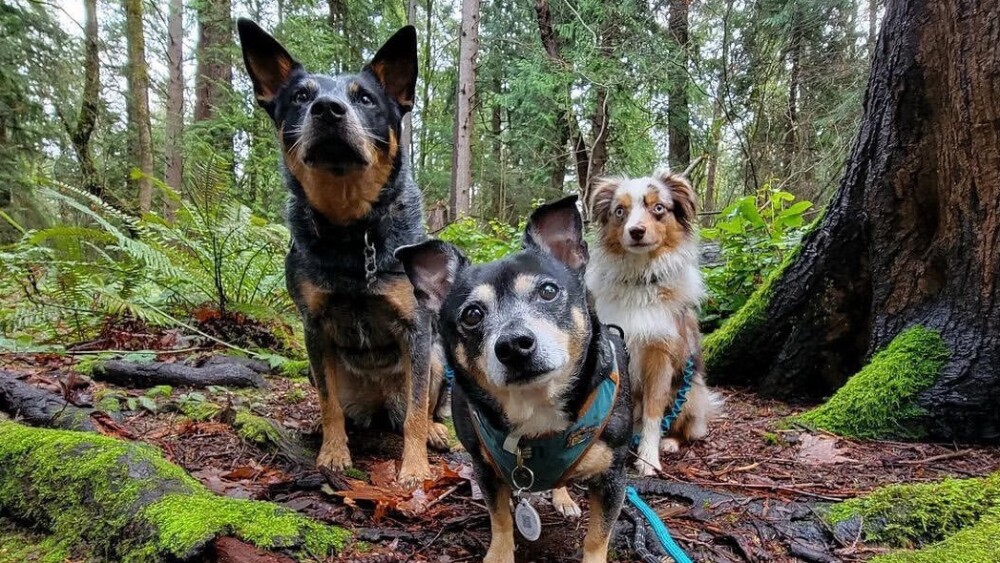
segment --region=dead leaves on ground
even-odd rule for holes
[[[452,466],[443,462],[432,467],[432,478],[424,481],[423,485],[411,491],[403,488],[396,482],[396,464],[393,459],[372,464],[369,470],[370,482],[346,477],[343,479],[344,489],[336,491],[330,490],[329,493],[342,499],[349,506],[357,506],[359,502],[374,504],[373,520],[377,522],[393,512],[408,518],[425,517],[431,518],[447,508],[439,502],[469,480],[461,464]]]

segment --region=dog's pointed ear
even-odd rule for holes
[[[260,105],[268,108],[282,87],[301,66],[276,39],[251,20],[241,17],[237,22],[237,26],[245,65],[252,81],[256,98]]]
[[[469,263],[463,253],[452,244],[436,239],[432,239],[419,244],[400,247],[395,252],[395,257],[401,262],[414,290],[414,295],[419,303],[432,312],[439,312],[449,291],[460,273]]]
[[[672,210],[679,224],[687,231],[691,231],[697,219],[696,212],[696,196],[689,180],[681,174],[668,171],[661,171],[656,173],[656,177],[669,191],[674,204]]]
[[[619,181],[615,178],[602,177],[596,179],[592,191],[590,202],[591,217],[599,223],[603,224],[607,222],[614,195],[619,186]]]
[[[362,70],[373,75],[383,87],[388,96],[396,101],[405,115],[413,108],[415,96],[415,88],[418,74],[417,41],[416,29],[412,26],[405,26],[395,33],[378,51],[370,63]]]
[[[577,206],[577,196],[574,195],[539,207],[530,216],[524,235],[524,248],[534,248],[550,254],[573,270],[580,270],[585,267],[589,259],[588,247],[583,237],[583,221]]]

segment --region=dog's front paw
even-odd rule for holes
[[[559,488],[552,491],[552,504],[556,511],[566,517],[572,519],[580,517],[582,512],[579,506],[570,496],[566,488]]]
[[[663,438],[660,442],[659,448],[662,454],[668,454],[677,453],[680,449],[680,444],[678,440],[674,438]]]
[[[428,438],[427,442],[429,447],[442,451],[448,451],[450,448],[450,438],[448,428],[443,424],[434,422],[430,425],[428,431]]]
[[[418,486],[422,485],[424,481],[432,477],[429,464],[425,458],[420,462],[404,462],[399,472],[397,479],[398,483],[405,489],[414,489]]]
[[[482,563],[513,563],[515,562],[513,549],[506,546],[499,548],[495,548],[492,543]]]
[[[657,454],[654,450],[653,455],[644,455],[641,450],[638,455],[638,458],[635,463],[635,466],[640,476],[653,476],[658,474],[662,468]]]
[[[351,456],[346,443],[338,444],[327,442],[321,448],[316,463],[318,467],[324,467],[337,472],[341,472],[346,469],[352,466]]]

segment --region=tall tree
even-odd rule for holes
[[[182,190],[183,178],[184,87],[183,66],[183,0],[169,0],[167,57],[168,75],[166,113],[166,135],[165,142],[166,172],[165,176],[167,185],[178,191]],[[166,208],[166,216],[172,217],[173,205],[168,202]]]
[[[669,36],[677,51],[676,59],[676,70],[670,80],[670,87],[668,99],[668,123],[669,163],[673,170],[685,170],[691,158],[691,141],[690,110],[688,97],[689,75],[688,60],[689,26],[688,17],[690,0],[669,0],[668,28]]]
[[[207,127],[207,139],[215,151],[228,160],[232,152],[232,141],[231,126],[215,126],[210,123],[218,116],[227,103],[232,86],[232,61],[231,50],[233,46],[232,29],[231,0],[200,0],[197,4],[197,15],[199,30],[199,39],[197,47],[197,67],[195,81],[195,94],[194,121],[203,123],[203,127]]]
[[[465,0],[462,4],[457,88],[454,127],[454,140],[450,205],[450,218],[454,220],[468,215],[471,207],[472,164],[473,104],[475,93],[475,65],[478,48],[478,36],[480,12],[480,0]]]
[[[773,396],[826,396],[853,375],[873,352],[884,347],[909,326],[922,325],[938,332],[953,353],[932,385],[916,397],[926,413],[926,429],[935,437],[966,440],[1000,439],[1000,218],[1000,91],[995,84],[1000,72],[1000,5],[994,0],[895,0],[888,3],[865,98],[865,113],[840,189],[823,218],[782,273],[706,343],[707,369],[715,381],[750,384]]]
[[[84,28],[84,82],[80,107],[75,123],[71,123],[60,111],[60,116],[69,135],[80,166],[83,187],[90,193],[97,196],[103,196],[103,188],[99,180],[93,158],[93,150],[91,146],[91,140],[97,121],[100,105],[100,73],[98,16],[96,0],[85,0],[86,21]]]
[[[412,164],[413,159],[413,127],[412,123],[413,119],[413,112],[411,111],[404,116],[402,128],[401,150],[409,159]],[[417,0],[407,0],[407,25],[417,26],[417,11]],[[427,103],[422,98],[421,103]]]
[[[139,211],[144,213],[150,210],[152,201],[152,190],[153,158],[148,94],[149,86],[148,72],[145,55],[145,40],[142,17],[142,0],[125,0],[126,26],[126,35],[129,66],[128,73],[130,102],[130,128],[133,132],[137,165],[142,174],[137,182]]]

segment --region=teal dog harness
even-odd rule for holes
[[[609,341],[611,347],[612,363],[610,373],[591,394],[581,409],[576,421],[563,431],[531,438],[527,438],[498,429],[476,411],[472,411],[474,426],[489,462],[515,492],[536,492],[550,490],[562,486],[571,475],[573,470],[590,448],[603,430],[613,410],[618,391],[620,377],[614,344]]]

